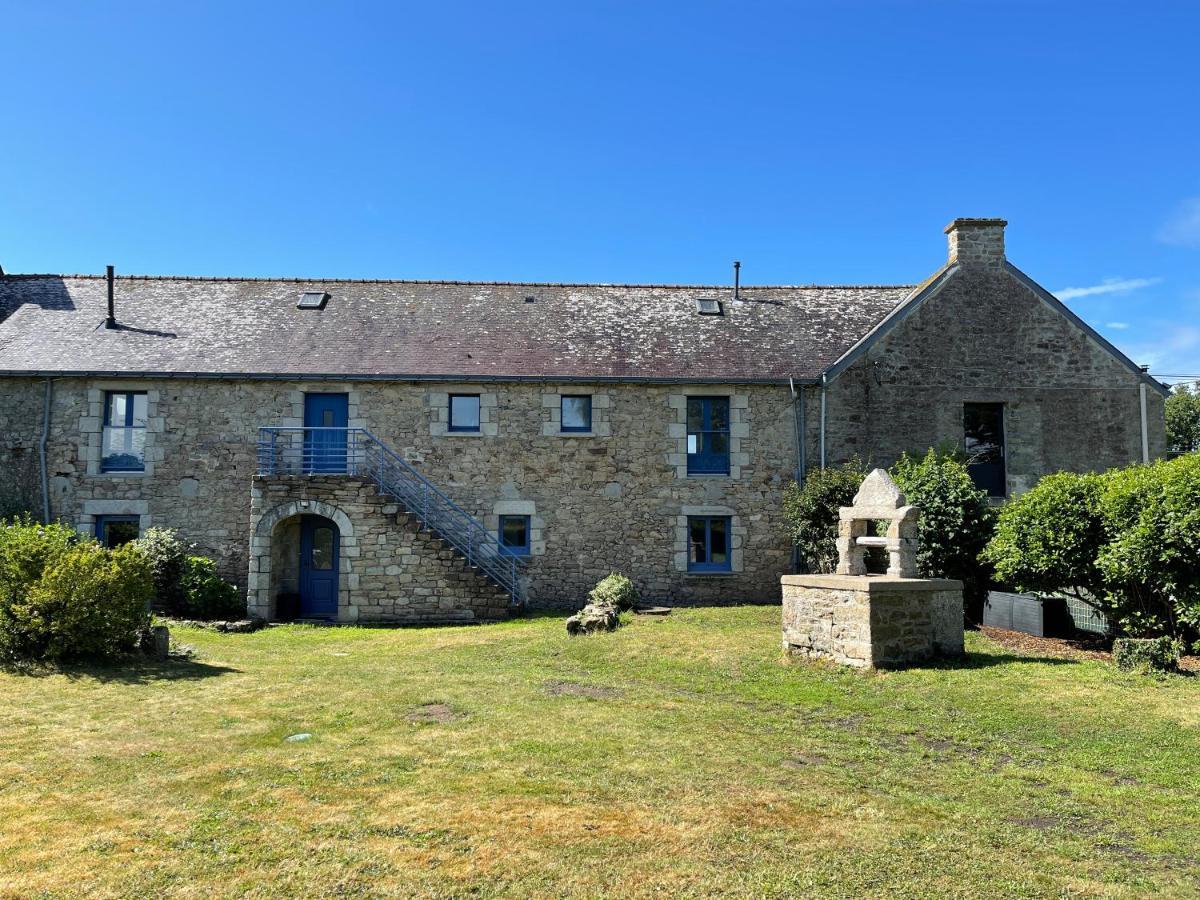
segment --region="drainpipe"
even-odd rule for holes
[[[1147,464],[1150,462],[1147,415],[1147,388],[1144,380],[1139,386],[1140,423],[1141,427],[1141,438],[1142,460],[1143,464]]]
[[[789,378],[792,399],[794,426],[794,437],[797,465],[795,480],[798,484],[803,485],[805,477],[806,466],[804,433],[805,415],[803,389],[797,389],[793,378]]]
[[[47,445],[50,421],[50,414],[52,395],[52,379],[46,378],[45,385],[43,419],[43,426],[39,444],[39,461],[42,497],[43,515],[43,524],[50,524],[50,505],[47,466]]]
[[[820,408],[820,469],[826,468],[826,412],[827,404],[826,393],[827,375],[823,373],[821,381]]]

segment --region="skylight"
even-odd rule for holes
[[[323,309],[330,298],[328,293],[321,291],[306,291],[301,294],[297,307],[299,309]]]
[[[697,312],[701,315],[711,315],[718,316],[723,315],[722,304],[720,300],[711,298],[697,298],[696,301]]]

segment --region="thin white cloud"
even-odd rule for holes
[[[1107,322],[1105,327],[1117,330],[1123,330],[1129,328],[1129,323],[1118,321]]]
[[[1061,301],[1095,295],[1133,291],[1160,283],[1163,278],[1157,277],[1151,278],[1119,279],[1105,279],[1101,284],[1082,287],[1070,287],[1052,292]]]
[[[1192,197],[1185,200],[1159,230],[1158,237],[1160,241],[1172,245],[1190,247],[1200,247],[1200,197]]]

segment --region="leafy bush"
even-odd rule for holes
[[[1119,634],[1141,637],[1189,635],[1200,625],[1200,458],[1194,454],[1148,466],[1138,465],[1097,475],[1054,474],[1043,479],[1030,491],[1002,510],[995,538],[983,556],[996,567],[997,575],[1022,590],[1066,593],[1103,612]]]
[[[1101,511],[1102,482],[1100,476],[1060,472],[1043,477],[1032,489],[1009,502],[1000,512],[993,537],[983,553],[984,560],[993,566],[998,580],[1023,592],[1046,593],[1064,592],[1090,605],[1104,593],[1104,575],[1095,563],[1106,538]]]
[[[638,603],[640,598],[636,588],[630,579],[623,575],[616,573],[612,573],[600,581],[588,595],[589,602],[597,605],[606,604],[611,604],[619,610],[630,610]]]
[[[66,554],[79,541],[79,534],[69,527],[58,523],[43,526],[34,522],[28,516],[0,523],[0,621],[13,604],[24,602],[31,587],[40,580],[45,569]]]
[[[1200,455],[1191,454],[1166,462],[1107,473],[1102,507],[1109,540],[1098,555],[1098,565],[1108,582],[1110,593],[1122,599],[1123,630],[1134,635],[1177,635],[1200,627]]]
[[[1146,674],[1177,672],[1181,648],[1180,643],[1176,640],[1166,637],[1155,638],[1118,638],[1113,643],[1113,660],[1122,671],[1134,671]]]
[[[906,453],[890,468],[890,475],[904,494],[907,503],[921,509],[918,527],[918,569],[921,576],[958,579],[963,582],[965,612],[969,622],[981,622],[983,607],[991,577],[990,566],[979,557],[992,536],[995,520],[986,492],[977,488],[971,479],[965,462],[955,453],[931,449],[921,459]]]
[[[850,505],[867,473],[861,462],[855,459],[838,466],[812,470],[806,473],[803,486],[793,483],[788,486],[784,495],[784,515],[789,525],[792,539],[808,572],[825,574],[835,572],[838,557],[835,543],[838,530],[839,508]]]
[[[234,585],[224,581],[217,575],[214,560],[199,556],[190,556],[186,558],[181,584],[184,596],[182,613],[185,617],[199,620],[238,619],[244,618],[246,613],[245,600]]]
[[[126,545],[109,551],[94,541],[80,541],[47,562],[39,578],[29,586],[23,597],[0,606],[0,653],[7,657],[25,660],[57,660],[82,657],[109,659],[131,652],[150,622],[149,604],[153,594],[153,581],[149,561],[137,547]]]
[[[175,530],[161,527],[151,527],[134,542],[148,558],[152,569],[155,590],[154,609],[169,615],[184,615],[189,603],[183,581],[188,556],[192,547],[179,538]]]

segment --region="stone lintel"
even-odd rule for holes
[[[780,582],[785,586],[857,591],[869,594],[902,591],[961,591],[963,584],[960,580],[944,579],[907,578],[888,575],[869,575],[861,576],[826,574],[783,575]]]

